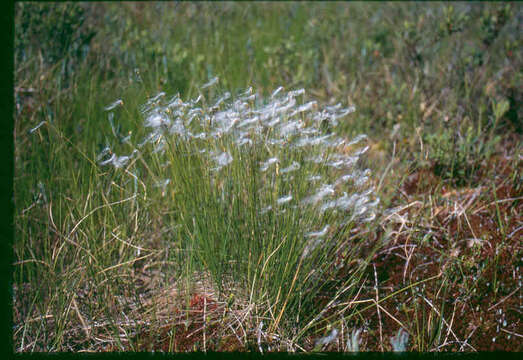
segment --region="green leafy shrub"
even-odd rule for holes
[[[454,129],[432,134],[427,134],[425,140],[429,148],[429,156],[433,163],[433,170],[436,175],[444,179],[449,180],[455,185],[460,186],[470,184],[474,184],[479,177],[479,170],[485,165],[485,161],[494,153],[494,148],[499,139],[498,137],[488,138],[471,127],[468,127],[464,134],[456,133]]]

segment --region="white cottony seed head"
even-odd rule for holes
[[[224,184],[223,178],[237,172],[235,165],[247,167],[256,176],[260,194],[258,213],[268,216],[305,210],[317,214],[318,218],[327,219],[331,214],[341,220],[328,223],[321,219],[302,228],[304,254],[309,253],[316,247],[325,242],[336,232],[327,230],[351,222],[367,222],[375,220],[379,199],[374,193],[370,170],[358,168],[359,161],[369,149],[367,135],[361,134],[351,140],[337,135],[335,131],[338,122],[355,110],[353,106],[344,108],[340,103],[324,107],[313,99],[308,99],[304,88],[286,92],[283,87],[278,87],[268,98],[263,99],[251,88],[233,95],[227,91],[214,99],[205,99],[204,91],[197,98],[184,101],[178,94],[170,97],[161,92],[147,100],[140,108],[145,134],[144,139],[138,139],[136,148],[140,149],[140,160],[146,162],[145,153],[157,157],[156,164],[164,164],[163,169],[181,156],[197,156],[204,171],[203,176],[209,176],[212,184]],[[110,165],[117,169],[126,166],[139,166],[140,161],[130,162],[135,153],[119,156],[106,147],[96,159],[100,166]],[[206,89],[218,83],[219,79],[215,76],[199,89]],[[105,108],[108,112],[123,104],[120,99]],[[157,182],[157,187],[164,191],[169,183],[168,179]],[[133,145],[129,135],[123,143],[125,150]],[[154,179],[163,179],[167,174],[155,174]],[[182,149],[181,153],[172,154],[173,149]],[[117,129],[113,120],[112,127]]]

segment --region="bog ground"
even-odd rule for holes
[[[521,42],[522,6],[518,3],[439,4],[397,3],[229,3],[17,3],[15,7],[14,211],[13,334],[14,352],[99,351],[340,351],[521,351],[523,197],[521,95]]]

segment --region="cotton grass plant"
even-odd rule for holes
[[[325,311],[333,309],[357,290],[364,264],[354,266],[345,278],[336,278],[336,272],[343,266],[338,259],[342,247],[347,248],[344,261],[350,263],[358,245],[346,243],[351,230],[374,219],[379,201],[369,180],[370,171],[359,167],[358,159],[368,150],[365,135],[360,135],[351,141],[336,135],[336,125],[355,110],[339,105],[320,107],[316,101],[309,101],[303,89],[286,91],[280,86],[266,100],[250,88],[233,96],[228,91],[216,99],[208,99],[210,89],[218,80],[213,79],[202,87],[197,98],[186,100],[162,92],[149,99],[140,109],[143,119],[140,138],[120,135],[115,129],[118,120],[114,114],[123,103],[118,100],[106,108],[121,153],[116,154],[110,144],[97,156],[99,167],[113,167],[113,171],[105,174],[119,180],[107,189],[117,187],[128,196],[138,196],[144,208],[153,208],[160,202],[170,209],[165,219],[175,231],[168,243],[168,255],[179,275],[185,278],[188,285],[198,272],[208,274],[217,290],[226,297],[234,290],[234,296],[252,306],[252,312],[269,324],[269,331],[296,340],[308,329],[321,323]]]

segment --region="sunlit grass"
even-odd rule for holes
[[[227,94],[208,105],[203,96],[183,102],[177,95],[170,98],[163,92],[149,100],[142,108],[147,135],[135,146],[129,143],[130,154],[117,155],[107,148],[98,155],[99,165],[114,167],[114,176],[120,173],[124,197],[133,196],[143,198],[143,209],[157,209],[164,205],[172,215],[163,217],[169,227],[176,230],[167,243],[169,255],[177,272],[190,279],[195,271],[208,272],[218,290],[228,296],[231,288],[237,289],[235,296],[244,298],[257,307],[258,316],[269,319],[264,323],[274,330],[291,319],[300,319],[292,326],[299,330],[306,323],[310,327],[320,320],[316,315],[325,310],[316,305],[327,280],[335,278],[336,268],[333,264],[341,246],[350,247],[354,254],[355,246],[343,240],[354,227],[373,220],[379,199],[371,197],[372,189],[368,184],[370,172],[359,169],[358,158],[369,148],[361,145],[367,137],[361,136],[352,142],[320,128],[333,127],[353,110],[334,106],[319,110],[315,101],[300,104],[303,90],[286,92],[279,88],[267,101],[249,90],[229,101]],[[337,280],[343,293],[332,293],[337,303],[353,295],[357,288],[363,266],[356,266],[349,278]],[[105,110],[112,111],[124,102],[115,102]],[[287,324],[281,331],[291,333]],[[353,261],[349,255],[344,261]]]

